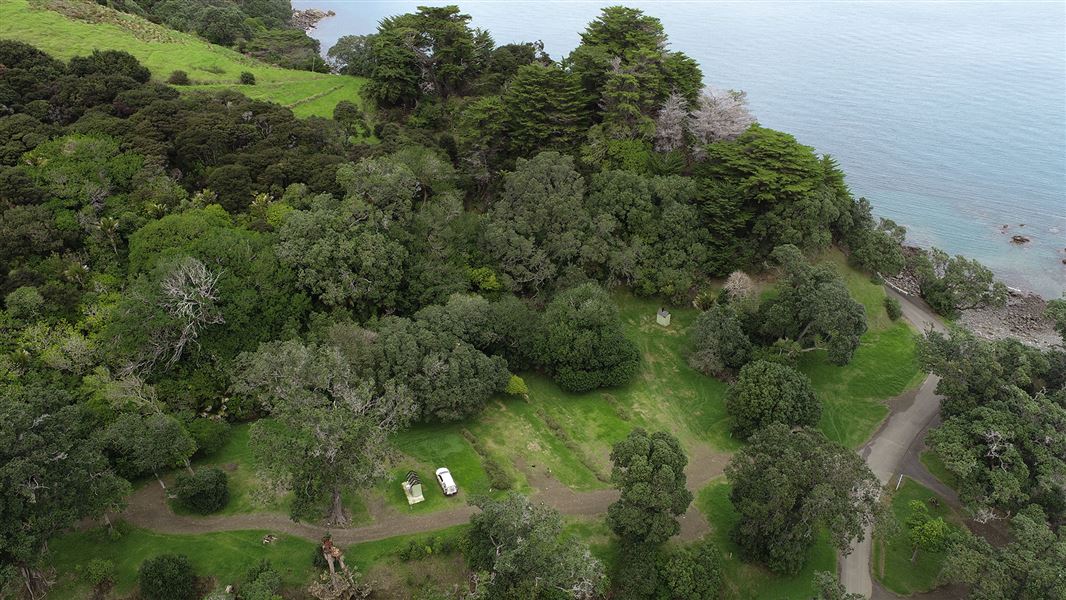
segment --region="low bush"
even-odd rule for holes
[[[256,85],[256,79],[254,74],[246,71],[241,73],[239,77],[239,83],[242,85]]]
[[[469,442],[475,451],[482,459],[482,464],[489,481],[490,487],[496,490],[507,490],[513,488],[514,482],[509,472],[500,465],[489,453],[487,449],[473,433],[464,428],[462,432],[463,437]]]
[[[207,514],[218,511],[225,506],[229,499],[228,478],[224,472],[216,468],[205,468],[191,474],[183,473],[178,476],[174,487],[179,503],[189,509],[201,514]]]
[[[409,540],[406,544],[395,551],[395,555],[402,561],[413,561],[422,560],[434,555],[449,555],[459,550],[459,542],[454,536],[439,536],[435,535],[425,539]]]
[[[104,559],[94,558],[87,563],[84,567],[79,568],[81,580],[90,585],[96,590],[105,589],[111,586],[114,582],[116,571],[115,565],[112,561]]]
[[[902,309],[899,301],[894,298],[886,296],[884,300],[884,307],[889,318],[893,321],[898,320],[902,315]]]
[[[167,79],[168,84],[186,86],[191,84],[190,80],[186,71],[180,70],[174,70]]]

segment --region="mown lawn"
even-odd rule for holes
[[[829,262],[844,279],[852,296],[865,306],[869,328],[851,362],[843,367],[828,362],[823,351],[805,352],[799,363],[800,370],[809,376],[823,407],[820,427],[827,437],[850,447],[860,446],[871,436],[888,412],[887,400],[919,385],[924,378],[918,367],[913,329],[903,321],[895,322],[890,320],[884,307],[885,292],[883,286],[871,282],[868,276],[849,267],[843,254],[836,250],[823,254],[821,259]]]
[[[694,501],[707,518],[712,528],[710,537],[720,549],[724,560],[723,567],[724,582],[723,589],[723,598],[742,600],[764,599],[769,600],[806,600],[814,595],[813,576],[818,571],[836,572],[836,551],[829,543],[827,535],[822,535],[810,551],[800,572],[792,576],[776,575],[760,565],[745,563],[739,559],[738,548],[729,535],[739,519],[729,498],[731,487],[724,479],[715,482],[702,490]]]
[[[403,450],[403,455],[390,471],[388,480],[377,486],[374,491],[383,495],[390,506],[401,512],[425,512],[463,506],[471,496],[492,494],[498,490],[491,490],[481,459],[461,433],[462,425],[452,424],[417,427],[397,434],[393,439],[394,444]],[[409,506],[401,485],[410,470],[417,472],[422,483],[424,502]],[[447,498],[436,481],[435,470],[443,466],[450,470],[459,490],[458,494]]]
[[[178,87],[181,91],[234,89],[252,98],[275,102],[292,109],[298,117],[314,116],[329,117],[339,100],[360,101],[359,91],[366,80],[352,77],[285,69],[267,64],[197,38],[91,2],[72,0],[3,0],[0,4],[0,38],[13,39],[31,44],[59,59],[91,54],[93,50],[124,50],[131,54],[152,71],[153,79],[162,82],[175,70],[185,70],[194,85]],[[257,83],[253,86],[238,85],[237,80],[243,71],[254,73]],[[80,15],[77,20],[43,6],[58,6],[69,14]]]
[[[908,595],[934,589],[946,555],[942,552],[919,552],[914,562],[910,561],[914,550],[908,539],[906,524],[913,512],[909,506],[911,501],[920,501],[926,504],[932,517],[942,517],[956,527],[961,527],[959,518],[943,499],[927,488],[906,477],[900,488],[892,493],[890,500],[890,509],[899,526],[893,536],[877,538],[874,545],[873,566],[874,575],[885,587],[901,595]]]
[[[127,597],[137,585],[137,571],[143,560],[164,553],[185,554],[199,576],[213,578],[218,587],[238,583],[250,567],[262,559],[268,559],[281,575],[285,586],[303,586],[312,575],[313,543],[297,538],[283,535],[271,544],[263,544],[262,539],[269,531],[239,531],[190,535],[162,534],[132,527],[116,540],[110,539],[105,528],[83,532],[69,533],[50,541],[51,562],[60,575],[58,583],[49,594],[49,598],[62,600],[90,597],[88,586],[77,579],[77,574],[91,559],[99,558],[114,562],[116,575],[113,596]]]

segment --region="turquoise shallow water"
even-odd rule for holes
[[[1066,152],[1066,2],[698,2],[664,1],[626,2],[662,20],[673,47],[699,60],[709,85],[747,90],[752,108],[762,124],[795,134],[801,141],[838,158],[854,191],[872,200],[877,213],[907,225],[912,241],[980,259],[1011,285],[1058,298],[1066,289]],[[608,2],[497,0],[459,3],[475,26],[490,30],[498,43],[539,39],[556,59],[577,45],[580,31]],[[338,15],[321,23],[313,34],[327,50],[341,34],[374,32],[379,18],[445,2],[294,0],[293,6],[332,9]],[[1015,233],[1033,239],[1025,247],[1009,243]]]

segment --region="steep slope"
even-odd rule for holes
[[[179,88],[183,90],[235,89],[250,97],[274,102],[289,107],[299,116],[330,116],[335,105],[342,100],[359,101],[359,91],[365,80],[353,77],[284,69],[267,64],[197,38],[85,0],[3,0],[0,4],[0,38],[13,39],[31,44],[58,58],[68,59],[74,56],[90,54],[94,50],[123,50],[130,53],[151,70],[155,80],[163,81],[175,70],[185,70],[193,84]],[[258,85],[238,85],[238,78],[243,71],[254,73]]]

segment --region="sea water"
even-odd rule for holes
[[[555,1],[503,0],[464,2],[294,0],[294,8],[323,8],[337,12],[311,32],[326,51],[341,35],[373,33],[380,18],[415,10],[418,5],[457,4],[472,17],[472,25],[489,30],[498,44],[541,39],[552,58],[562,58],[579,43],[579,34],[604,6],[623,3],[662,19],[672,47],[700,61],[706,85],[747,91],[751,107],[762,125],[786,131],[839,161],[855,194],[870,198],[877,213],[907,226],[911,242],[977,258],[1010,285],[1058,298],[1066,291],[1066,82],[1066,2],[863,2]],[[1024,244],[1011,243],[1016,234],[1032,240]]]

